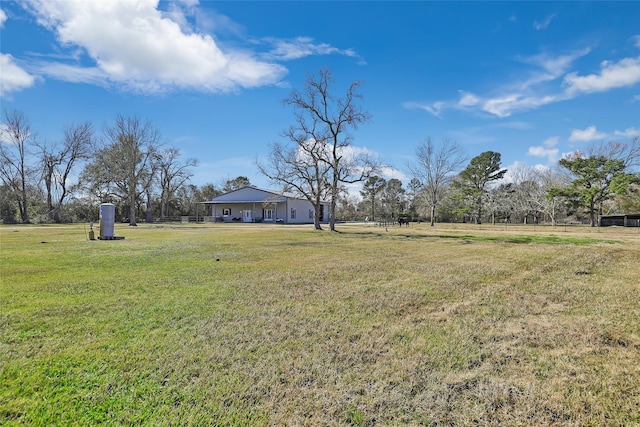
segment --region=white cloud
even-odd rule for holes
[[[554,56],[545,52],[528,57],[521,57],[517,59],[522,63],[534,65],[537,69],[532,72],[529,78],[517,86],[521,91],[537,84],[555,80],[564,75],[576,60],[587,55],[592,50],[588,47],[584,49],[573,51],[567,54]]]
[[[181,3],[188,7],[193,7],[199,4],[199,0],[178,0],[178,3]]]
[[[458,101],[438,101],[428,104],[404,103],[406,108],[418,107],[441,119],[445,110],[450,109],[479,110],[501,118],[508,117],[517,112],[531,110],[550,104],[572,99],[581,95],[597,92],[604,92],[612,89],[631,86],[640,82],[640,57],[623,58],[615,62],[602,61],[600,72],[581,76],[576,71],[568,72],[576,60],[590,53],[592,48],[587,48],[560,55],[551,55],[546,52],[528,57],[516,58],[520,62],[534,66],[529,73],[523,73],[525,78],[500,85],[489,94],[484,96],[462,90],[458,91],[461,95]],[[635,44],[640,48],[640,35],[633,38]],[[550,83],[562,78],[554,90]],[[640,94],[633,97],[634,102],[640,99]]]
[[[505,95],[492,97],[480,97],[470,93],[461,91],[462,95],[459,100],[454,102],[438,101],[428,104],[413,102],[407,102],[403,103],[404,107],[409,109],[414,108],[421,108],[437,118],[442,118],[442,114],[445,110],[452,109],[465,110],[474,108],[501,118],[505,118],[511,116],[514,112],[534,109],[560,100],[557,96],[548,95],[544,96],[527,95],[520,93],[509,93]]]
[[[552,14],[541,21],[534,21],[534,25],[533,25],[536,30],[543,30],[548,28],[552,20],[555,18],[556,14]]]
[[[477,105],[480,101],[478,97],[471,93],[463,91],[459,91],[460,95],[460,100],[458,101],[458,105],[462,107],[468,107]]]
[[[547,157],[549,162],[553,163],[557,161],[559,157],[559,149],[555,148],[550,148],[546,146],[531,146],[528,150],[528,155],[538,157]]]
[[[0,143],[10,143],[9,138],[5,137],[7,136],[9,131],[8,126],[4,123],[0,123]]]
[[[408,183],[408,179],[407,175],[403,172],[397,169],[392,166],[387,165],[383,165],[379,167],[380,171],[379,175],[384,178],[388,180],[393,179],[398,179],[404,183]]]
[[[527,57],[517,58],[521,62],[535,67],[525,80],[512,83],[499,90],[503,95],[495,96],[486,98],[481,109],[499,117],[507,117],[515,112],[535,109],[548,104],[560,101],[568,97],[560,93],[544,95],[539,93],[538,86],[543,83],[553,81],[564,75],[574,62],[590,52],[589,48],[571,52],[567,54],[554,56],[547,53],[543,53]]]
[[[634,126],[623,131],[617,131],[619,130],[614,131],[615,136],[631,137],[635,137],[640,136],[640,129],[635,128]]]
[[[2,28],[4,24],[4,23],[7,19],[7,16],[5,12],[1,9],[0,10],[0,28]]]
[[[532,146],[528,148],[527,154],[531,156],[538,157],[546,157],[549,163],[554,163],[558,161],[559,157],[559,149],[555,148],[559,141],[559,137],[556,136],[545,139],[542,146]]]
[[[482,109],[485,111],[495,115],[499,117],[505,117],[509,116],[521,97],[517,94],[511,94],[502,97],[489,99],[484,102]]]
[[[180,1],[176,1],[168,3],[166,12],[162,12],[162,16],[168,19],[177,23],[180,27],[183,32],[188,34],[192,32],[192,30],[188,20],[187,15],[192,13],[191,6],[187,5],[183,5]]]
[[[325,43],[315,43],[313,39],[308,37],[299,37],[287,40],[271,38],[264,39],[275,47],[265,55],[267,58],[281,60],[292,60],[314,55],[323,55],[338,54],[356,58],[358,57],[355,51],[351,49],[342,50]]]
[[[45,75],[57,79],[77,83],[88,83],[103,86],[109,77],[107,73],[96,67],[83,67],[61,63],[42,61],[33,61],[29,67],[39,75]]]
[[[430,104],[405,103],[405,107],[420,107],[435,116],[441,118],[443,111],[447,109],[465,109],[476,108],[482,111],[498,117],[507,117],[516,112],[529,110],[570,98],[567,94],[560,92],[546,94],[539,87],[544,83],[559,79],[564,75],[576,60],[590,53],[590,48],[586,48],[561,55],[552,55],[544,53],[527,57],[518,57],[517,61],[534,66],[524,79],[505,84],[495,90],[496,95],[481,96],[464,90],[459,90],[460,97],[457,102],[449,101],[438,101]]]
[[[425,105],[420,108],[422,108],[434,116],[438,118],[441,118],[441,113],[446,104],[443,102],[436,102],[431,105],[432,106]]]
[[[67,47],[81,47],[97,65],[86,74],[93,75],[100,73],[110,82],[132,89],[147,92],[159,92],[175,89],[187,89],[214,92],[228,91],[278,83],[287,72],[283,66],[259,59],[247,52],[228,50],[224,52],[210,35],[183,31],[186,20],[173,21],[167,14],[158,10],[158,0],[133,0],[95,1],[71,0],[61,1],[31,0],[24,5],[38,18],[38,22],[55,32],[59,41]],[[59,64],[52,64],[50,68],[42,67],[48,74],[59,78],[64,77],[56,74],[61,68]],[[70,74],[72,80],[82,73],[78,67]],[[183,2],[188,8],[196,5],[194,1]],[[174,7],[173,17],[179,17]]]
[[[607,137],[607,133],[598,132],[595,126],[590,126],[583,130],[579,129],[573,129],[570,136],[568,140],[572,142],[586,142],[603,139]]]
[[[565,77],[563,84],[567,87],[566,92],[573,96],[579,93],[590,93],[607,91],[611,89],[633,85],[640,82],[640,57],[634,58],[625,58],[613,63],[604,60],[601,64],[601,70],[599,74],[591,74],[584,76],[579,76],[577,72],[572,72]]]
[[[510,94],[505,96],[487,99],[482,106],[482,109],[487,112],[499,117],[507,117],[517,111],[523,111],[533,109],[559,100],[554,96],[526,96],[519,94]]]
[[[444,102],[439,101],[430,105],[417,102],[404,102],[403,107],[408,109],[412,109],[416,108],[424,110],[435,117],[441,118],[441,113],[443,109],[448,108],[448,105]]]
[[[35,77],[16,64],[13,57],[9,54],[0,53],[0,68],[2,71],[0,74],[0,97],[4,98],[8,96],[10,93],[22,90],[32,86],[35,81]]]
[[[352,164],[364,158],[377,159],[378,154],[370,150],[365,147],[361,147],[352,145],[341,147],[339,149],[339,154],[345,163]],[[331,150],[331,145],[327,143],[326,149]]]

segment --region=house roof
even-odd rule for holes
[[[206,204],[239,203],[272,203],[285,202],[289,199],[307,200],[298,197],[292,193],[282,192],[257,188],[258,187],[248,186],[225,193],[214,198],[207,202],[203,202]]]

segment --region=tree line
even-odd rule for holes
[[[537,223],[545,222],[554,225],[560,222],[586,222],[593,226],[597,226],[600,215],[640,212],[640,174],[633,172],[640,153],[640,143],[637,137],[628,142],[611,142],[591,147],[587,153],[577,151],[560,160],[556,168],[537,168],[520,164],[510,170],[509,180],[504,179],[508,170],[501,167],[501,154],[491,151],[484,152],[467,162],[459,145],[447,139],[438,145],[428,139],[416,148],[415,160],[407,166],[412,176],[405,190],[401,181],[395,178],[387,180],[376,175],[370,176],[364,183],[358,200],[346,197],[341,201],[342,216],[354,220],[386,220],[404,216],[419,220],[429,221],[432,226],[438,221],[443,222]]]
[[[580,221],[586,217],[593,227],[601,214],[640,212],[640,142],[637,136],[626,142],[610,142],[594,146],[585,152],[577,151],[561,159],[556,168],[538,169],[520,165],[509,171],[501,166],[501,153],[488,150],[470,159],[458,143],[447,139],[436,145],[429,137],[416,147],[414,160],[406,165],[411,177],[406,189],[398,178],[382,178],[382,165],[366,150],[352,146],[352,132],[372,118],[361,105],[360,82],[350,83],[342,97],[335,96],[335,80],[330,70],[322,69],[316,74],[309,75],[302,90],[293,90],[283,103],[293,109],[293,124],[282,132],[283,142],[272,143],[266,161],[256,161],[256,167],[272,184],[309,200],[315,207],[314,227],[321,230],[320,204],[329,201],[329,229],[334,231],[337,220],[387,219],[402,216],[428,220],[432,226],[438,221],[467,222],[556,222],[569,219]],[[194,214],[197,204],[225,192],[251,185],[247,177],[228,178],[198,187],[190,182],[197,159],[183,159],[178,148],[163,146],[159,132],[152,123],[135,116],[118,115],[98,133],[90,122],[67,125],[62,129],[59,141],[39,141],[26,116],[20,111],[5,111],[0,129],[0,216],[4,223],[95,221],[100,203],[110,202],[116,205],[121,219],[135,226],[140,216],[147,222]],[[362,186],[358,195],[348,190],[356,184]]]
[[[245,176],[224,179],[218,184],[209,183],[199,187],[189,182],[198,160],[190,158],[183,160],[179,148],[162,145],[160,133],[150,121],[144,121],[138,117],[119,115],[98,134],[89,121],[65,126],[58,141],[39,141],[24,113],[19,111],[4,111],[0,137],[0,215],[3,223],[64,222],[96,221],[101,203],[114,203],[118,211],[118,218],[135,226],[141,216],[147,222],[164,221],[172,217],[194,214],[196,204],[221,194],[251,184]]]
[[[351,131],[372,118],[360,105],[359,82],[351,83],[343,97],[336,97],[333,76],[330,70],[321,69],[318,74],[309,76],[302,91],[294,90],[284,102],[293,108],[295,123],[282,133],[285,142],[272,144],[267,163],[258,163],[259,170],[274,183],[293,190],[307,198],[319,210],[321,200],[330,200],[330,229],[335,231],[335,219],[394,218],[405,216],[428,219],[433,227],[436,221],[472,221],[479,224],[485,221],[540,221],[542,217],[555,224],[560,218],[580,220],[586,212],[592,227],[596,225],[597,218],[605,212],[640,212],[640,174],[634,172],[640,160],[640,143],[637,137],[628,142],[612,142],[592,147],[587,153],[577,151],[559,161],[558,168],[539,170],[518,165],[505,181],[508,170],[501,167],[501,153],[490,151],[482,152],[469,161],[461,146],[454,141],[445,140],[437,145],[428,138],[416,148],[414,161],[407,165],[412,177],[406,190],[400,180],[393,178],[388,181],[381,177],[382,166],[364,150],[353,148]],[[349,184],[362,183],[359,201],[348,192]],[[321,226],[316,216],[315,227],[320,230]]]

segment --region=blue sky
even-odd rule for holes
[[[63,0],[3,0],[0,4],[1,46],[0,81],[2,109],[24,111],[39,140],[59,141],[64,125],[90,120],[101,135],[102,128],[120,113],[150,120],[161,132],[165,145],[178,147],[184,156],[200,160],[192,180],[197,186],[243,175],[257,185],[268,188],[267,180],[256,172],[255,159],[265,160],[271,142],[285,142],[279,134],[293,122],[293,112],[281,102],[295,88],[301,88],[308,74],[326,66],[334,72],[338,96],[354,81],[362,81],[363,106],[373,118],[353,132],[353,146],[368,150],[387,166],[385,178],[399,178],[408,183],[407,167],[418,144],[428,137],[437,142],[446,138],[462,144],[470,158],[486,150],[500,151],[505,168],[520,164],[543,167],[554,166],[563,154],[609,140],[629,141],[640,132],[640,2],[523,2],[251,1]]]

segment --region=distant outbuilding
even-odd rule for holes
[[[622,214],[618,215],[608,215],[600,217],[600,226],[612,226],[635,227],[640,227],[640,214]]]

